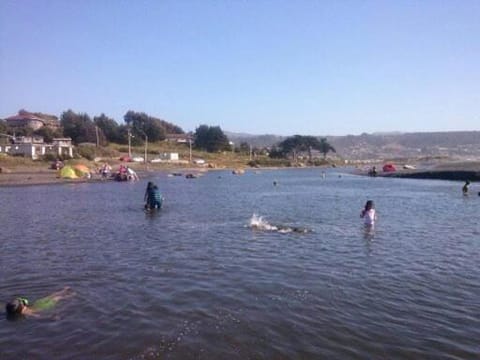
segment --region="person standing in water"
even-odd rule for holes
[[[153,190],[154,183],[149,181],[147,184],[147,186],[144,195],[145,206],[146,208],[149,203],[150,196]]]
[[[5,307],[6,311],[7,318],[13,318],[21,315],[37,317],[40,316],[40,313],[45,311],[50,310],[56,305],[58,301],[71,297],[75,294],[70,287],[66,287],[59,291],[53,293],[47,296],[37,300],[31,305],[27,298],[22,297],[18,297],[7,303]]]
[[[149,196],[149,206],[150,210],[155,209],[160,209],[162,205],[163,199],[162,195],[161,195],[160,191],[156,185],[154,185]]]
[[[470,184],[471,183],[467,180],[462,188],[463,195],[468,195],[468,187]]]
[[[367,226],[374,226],[375,222],[377,219],[376,211],[372,200],[368,200],[366,203],[364,208],[361,212],[360,217],[364,219],[364,224]]]
[[[148,182],[145,192],[144,196],[145,206],[144,205],[145,210],[160,209],[162,205],[163,199],[163,197],[160,192],[158,187],[152,182]]]

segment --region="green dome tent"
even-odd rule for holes
[[[74,169],[70,166],[64,166],[59,172],[59,176],[60,178],[71,179],[77,179],[78,177]]]

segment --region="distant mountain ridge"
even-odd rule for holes
[[[480,131],[453,131],[451,132],[427,132],[405,133],[397,132],[339,136],[317,136],[327,138],[328,142],[334,146],[339,156],[348,159],[357,159],[361,160],[385,158],[403,158],[433,156],[452,156],[464,158],[480,158]],[[287,136],[241,134],[229,132],[225,132],[229,139],[238,145],[242,142],[246,142],[255,147],[270,147],[284,140]]]

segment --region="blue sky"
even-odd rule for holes
[[[219,125],[223,130],[255,134],[302,135],[340,135],[395,131],[411,132],[424,131],[480,130],[480,1],[362,1],[200,0],[144,1],[96,0],[49,1],[0,0],[0,119],[12,115],[22,108],[58,115],[68,109],[94,116],[104,113],[121,123],[127,110],[141,111],[176,124],[186,131],[195,130],[200,124]]]

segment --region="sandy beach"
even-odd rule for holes
[[[4,166],[0,161],[0,186],[20,186],[43,185],[94,182],[109,181],[109,179],[103,179],[98,173],[93,172],[91,179],[65,179],[58,176],[58,171],[48,168],[48,164],[36,165],[29,166],[31,165]],[[149,176],[149,171],[135,167],[132,167],[140,177],[140,179],[145,178]],[[96,168],[91,166],[92,171]],[[114,170],[119,166],[115,165]],[[152,170],[152,172],[157,170]]]
[[[106,179],[101,176],[96,170],[99,164],[93,163],[84,163],[92,170],[92,177],[89,179],[85,178],[73,179],[66,179],[59,177],[58,171],[53,169],[48,168],[49,164],[45,163],[35,164],[27,164],[13,165],[10,163],[5,164],[0,161],[0,187],[11,186],[55,185],[56,184],[83,183],[87,183],[113,181],[110,177]],[[128,163],[128,166],[134,170],[141,180],[146,179],[159,172],[191,173],[196,174],[210,170],[217,170],[204,167],[190,167],[178,166],[174,164],[149,164],[147,168],[141,163]],[[116,172],[122,162],[112,160],[108,162],[112,168],[112,173]]]

